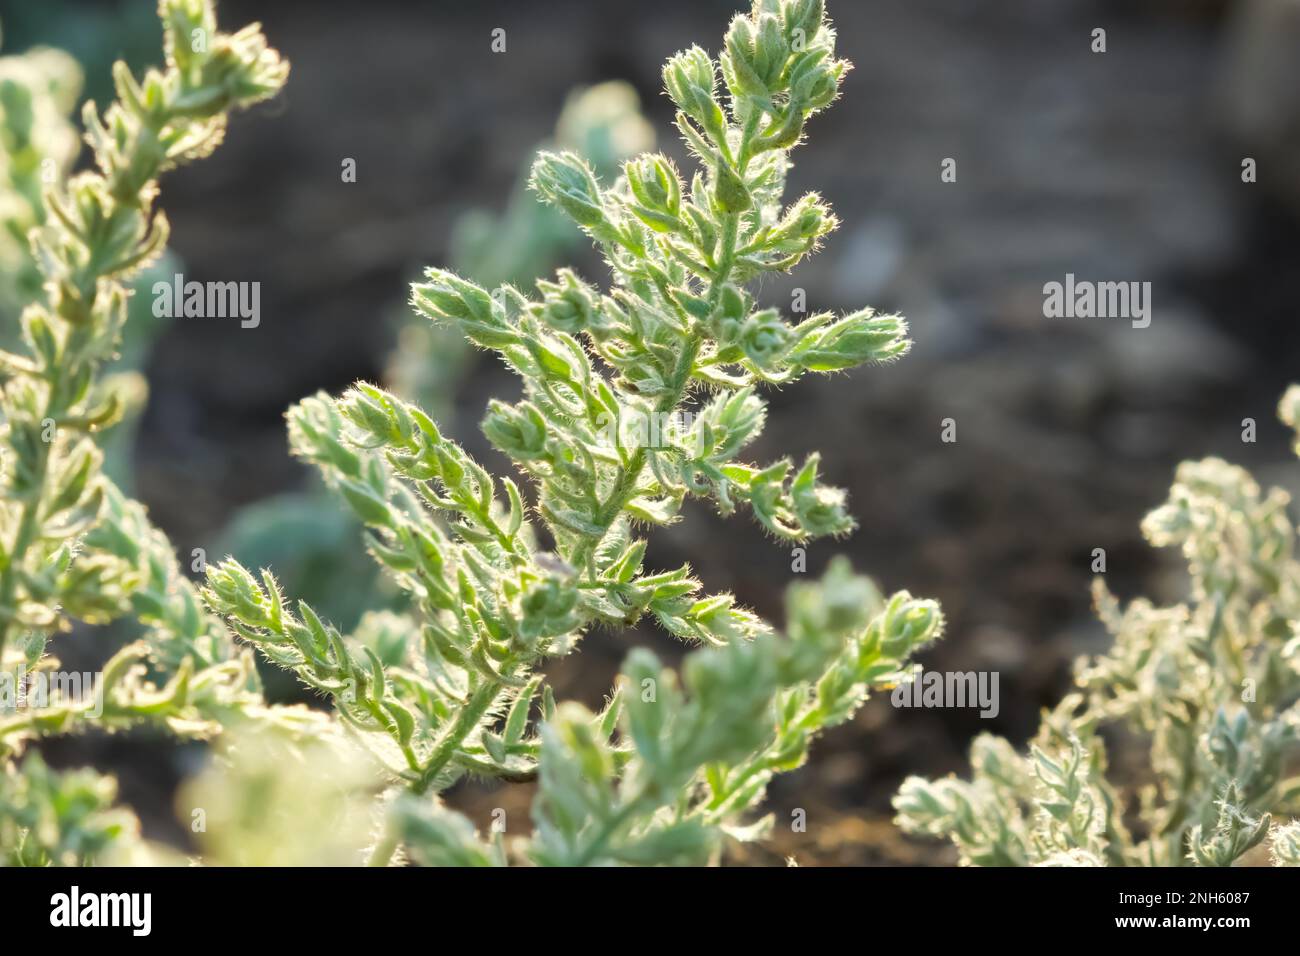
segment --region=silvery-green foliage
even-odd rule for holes
[[[22,312],[25,352],[0,354],[5,389],[0,397],[6,466],[3,501],[0,505],[0,656],[11,634],[26,630],[55,631],[71,617],[100,622],[126,612],[132,587],[131,570],[122,562],[75,547],[81,536],[97,524],[107,495],[93,434],[113,425],[125,403],[120,388],[103,388],[95,373],[114,354],[125,313],[126,291],[120,282],[159,254],[167,238],[166,217],[152,208],[159,173],[211,151],[222,136],[227,112],[271,96],[283,81],[286,69],[255,29],[228,36],[216,32],[211,6],[206,3],[171,0],[160,5],[169,60],[166,71],[151,70],[138,82],[120,62],[113,72],[119,98],[102,117],[91,102],[83,114],[97,167],[45,192],[49,220],[30,235],[47,296]],[[201,30],[209,38],[204,53],[191,52],[191,36]]]
[[[44,277],[29,241],[30,232],[46,222],[45,189],[66,177],[79,155],[81,142],[77,129],[69,119],[82,89],[82,72],[75,60],[61,50],[38,46],[19,55],[0,56],[0,348],[11,349],[21,343],[19,316],[23,309],[42,297]],[[146,389],[138,370],[160,325],[151,313],[147,297],[137,294],[128,297],[128,318],[114,359],[103,372],[114,380],[104,387],[113,389],[122,400],[122,421],[100,442],[105,452],[105,471],[121,482],[130,474],[129,451],[138,412],[143,408]],[[166,256],[152,267],[135,275],[127,285],[132,291],[147,287],[155,272],[170,264]]]
[[[1264,841],[1273,818],[1300,814],[1300,778],[1284,776],[1300,737],[1300,570],[1295,554],[1296,528],[1288,513],[1289,495],[1277,488],[1264,493],[1245,470],[1215,458],[1180,464],[1167,502],[1146,517],[1142,531],[1154,546],[1180,548],[1188,568],[1191,592],[1186,602],[1163,608],[1141,598],[1123,608],[1099,579],[1093,589],[1098,615],[1115,642],[1107,654],[1077,662],[1077,688],[1046,716],[1029,758],[1020,756],[1006,741],[982,734],[971,747],[972,779],[907,780],[894,801],[900,825],[909,832],[951,838],[965,863],[980,865],[1073,864],[1227,866]],[[1106,781],[1106,749],[1098,728],[1115,723],[1149,742],[1150,781],[1136,790],[1119,790]],[[1278,863],[1294,860],[1295,823],[1277,826],[1271,844]],[[1294,428],[1300,419],[1300,388],[1292,387],[1281,402],[1280,417]]]
[[[724,515],[744,504],[775,537],[800,542],[853,529],[841,492],[818,481],[818,457],[755,466],[740,455],[763,427],[767,409],[757,387],[895,358],[909,347],[903,320],[865,310],[842,318],[823,313],[794,323],[757,304],[748,287],[767,273],[788,270],[813,251],[836,222],[819,196],[782,200],[789,157],[809,117],[832,103],[848,64],[834,57],[834,37],[819,0],[760,0],[730,27],[720,66],[698,47],[674,56],[663,71],[679,129],[699,166],[687,183],[666,156],[629,159],[617,181],[602,186],[588,162],[573,153],[541,153],[532,169],[533,190],[590,234],[611,268],[614,284],[604,293],[566,268],[528,294],[509,284],[490,292],[450,272],[433,269],[411,291],[415,309],[499,356],[523,381],[521,402],[491,402],[482,430],[528,480],[492,476],[416,406],[369,384],[305,400],[289,411],[290,442],[367,527],[368,550],[412,599],[414,617],[368,618],[353,636],[342,634],[304,603],[287,600],[270,571],[255,575],[232,560],[210,569],[205,597],[247,641],[332,700],[340,717],[401,786],[370,860],[383,864],[398,854],[429,864],[492,864],[514,859],[556,865],[682,863],[714,860],[724,837],[756,839],[771,821],[749,819],[773,775],[800,766],[815,735],[848,719],[872,688],[898,679],[911,653],[938,635],[943,621],[936,605],[901,592],[888,598],[837,562],[821,582],[791,589],[783,634],[724,594],[707,594],[689,568],[647,569],[645,528],[673,523],[686,496],[709,498]],[[569,654],[592,627],[627,628],[648,616],[674,636],[707,645],[689,655],[679,676],[646,651],[634,652],[600,713],[555,701],[540,669],[547,659]],[[442,806],[436,795],[465,775],[539,781],[532,838],[487,844],[470,823]]]
[[[118,99],[102,114],[89,102],[82,113],[96,168],[44,189],[44,212],[28,236],[44,294],[22,312],[22,349],[0,353],[0,448],[5,464],[0,496],[0,675],[7,688],[26,687],[34,675],[59,667],[48,651],[51,638],[77,621],[96,624],[131,615],[146,626],[147,637],[120,650],[102,667],[93,693],[53,693],[46,701],[0,712],[0,851],[15,862],[89,863],[112,841],[128,853],[134,830],[96,811],[111,798],[111,785],[88,776],[50,774],[34,756],[15,763],[30,739],[96,728],[113,730],[145,723],[189,736],[209,736],[233,721],[272,714],[261,701],[250,651],[237,649],[220,620],[209,613],[180,571],[171,545],[148,521],[142,506],[124,497],[102,472],[99,441],[131,402],[132,382],[99,374],[118,350],[130,292],[124,284],[161,252],[168,236],[166,217],[154,207],[160,173],[211,152],[223,136],[228,113],[267,98],[282,86],[288,70],[254,25],[233,34],[218,33],[210,0],[160,0],[167,65],[136,79],[121,62],[113,70]]]
[[[7,317],[39,294],[42,277],[29,253],[27,234],[44,220],[43,184],[49,173],[62,178],[78,153],[78,134],[68,117],[73,110],[82,86],[82,73],[75,60],[62,51],[40,47],[20,55],[0,56],[0,315]]]
[[[1293,821],[1273,828],[1270,834],[1269,842],[1273,863],[1277,866],[1300,867],[1300,821]]]
[[[608,740],[609,720],[568,704],[544,727],[539,796],[534,808],[535,833],[528,852],[536,862],[558,865],[672,862],[700,864],[712,857],[725,835],[746,841],[761,836],[772,823],[770,816],[749,825],[741,822],[743,812],[758,803],[773,775],[802,765],[813,736],[848,719],[872,687],[898,678],[909,654],[935,636],[942,622],[935,605],[901,594],[884,603],[867,582],[850,575],[845,564],[836,564],[821,583],[791,589],[785,639],[769,634],[698,652],[687,659],[680,682],[647,651],[636,651],[627,661],[616,701],[622,706],[619,741]]]
[[[512,849],[521,857],[541,865],[700,864],[715,858],[724,839],[757,840],[771,829],[771,816],[750,822],[745,813],[760,802],[773,775],[800,767],[815,735],[850,718],[872,688],[899,679],[910,653],[937,636],[942,622],[936,605],[901,593],[885,601],[865,579],[853,576],[844,563],[835,563],[823,581],[790,589],[785,636],[770,633],[689,654],[680,677],[643,649],[630,655],[613,696],[599,714],[577,705],[544,702],[540,741],[539,791],[533,807],[534,833]],[[390,824],[418,862],[435,865],[494,865],[507,859],[502,847],[483,842],[469,822],[434,803],[405,800]],[[517,732],[508,718],[502,737],[508,745]]]
[[[27,759],[21,771],[10,763],[0,767],[0,866],[76,866],[100,857],[108,850],[138,840],[139,823],[129,811],[112,806],[116,796],[116,782],[87,769],[59,774],[51,771],[37,753]]]

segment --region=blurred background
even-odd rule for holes
[[[1300,372],[1300,0],[829,0],[843,55],[855,62],[838,105],[812,122],[791,177],[791,195],[818,189],[845,223],[822,253],[761,296],[785,307],[798,286],[813,310],[874,307],[907,315],[917,344],[904,361],[777,392],[756,460],[823,450],[825,480],[848,488],[861,529],[849,540],[809,548],[808,574],[842,551],[884,586],[940,599],[950,620],[946,639],[922,659],[927,669],[999,671],[1002,707],[990,721],[971,710],[896,710],[881,697],[816,747],[811,764],[773,787],[778,821],[805,808],[807,833],[778,826],[772,845],[739,861],[864,864],[954,862],[947,849],[907,841],[890,825],[888,800],[905,774],[962,771],[970,737],[986,729],[1022,743],[1069,683],[1071,660],[1106,646],[1088,604],[1093,548],[1106,549],[1108,583],[1119,596],[1177,600],[1184,584],[1177,555],[1152,552],[1138,534],[1139,519],[1163,498],[1178,460],[1217,454],[1252,468],[1261,482],[1300,486],[1274,404]],[[519,181],[539,144],[561,141],[612,174],[621,156],[654,145],[686,163],[659,80],[662,60],[693,42],[715,52],[737,3],[726,0],[583,0],[365,3],[221,0],[223,25],[258,19],[294,68],[284,96],[235,122],[215,157],[167,177],[162,200],[174,232],[164,276],[261,282],[261,321],[162,320],[130,355],[150,393],[117,465],[180,551],[273,566],[291,593],[317,601],[341,628],[397,599],[372,572],[354,529],[287,454],[281,413],[301,396],[368,378],[416,396],[482,462],[506,469],[475,428],[489,396],[514,397],[518,387],[503,370],[408,317],[405,288],[424,265],[453,265],[483,282],[528,281],[570,261],[590,280],[607,278],[589,248],[524,195]],[[84,95],[106,103],[110,61],[121,56],[138,70],[159,60],[159,32],[151,1],[2,0],[3,55],[45,44],[68,51],[85,69]],[[778,621],[792,557],[741,517],[725,522],[698,506],[680,526],[652,538],[651,565],[693,564],[704,581]],[[171,792],[200,756],[162,741],[120,737],[49,746],[49,759],[116,770],[149,835],[184,845],[170,814]],[[1153,321],[1145,330],[1121,320],[1043,318],[1043,286],[1066,277],[1152,283]],[[589,635],[582,652],[551,670],[557,694],[598,706],[629,646],[647,642],[671,656],[672,639],[651,631]],[[496,791],[466,785],[451,798],[485,827],[498,805],[525,820],[529,786]],[[105,638],[87,635],[74,653],[102,660]],[[1258,422],[1257,442],[1242,442],[1243,418]],[[940,181],[943,160],[956,159],[957,182]],[[957,442],[940,441],[944,418],[956,420]],[[270,688],[286,701],[300,692],[281,679]],[[1255,159],[1257,182],[1242,182],[1243,159]],[[1092,52],[1094,28],[1106,30],[1106,53]],[[340,175],[344,159],[355,159],[355,183]],[[505,30],[505,53],[491,50],[496,28]]]

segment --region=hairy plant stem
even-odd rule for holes
[[[622,467],[614,485],[593,522],[602,529],[599,534],[590,536],[579,546],[573,562],[575,566],[586,569],[590,579],[594,580],[596,572],[591,560],[616,520],[636,494],[637,485],[644,471],[647,459],[647,449],[643,445],[638,447],[626,465]],[[691,374],[701,346],[701,339],[697,336],[688,340],[678,360],[669,392],[655,405],[654,412],[656,416],[673,411],[684,400],[689,389]]]
[[[637,486],[646,465],[647,451],[644,445],[637,448],[628,464],[622,468],[613,488],[598,512],[594,523],[603,530],[582,543],[575,557],[574,565],[586,568],[590,578],[595,579],[595,570],[590,560],[617,518],[635,496]],[[654,407],[655,416],[674,411],[687,396],[695,363],[702,345],[702,335],[692,334],[677,361],[670,390]],[[718,266],[710,284],[709,303],[716,308],[727,280],[734,266],[740,216],[730,213],[725,220]]]
[[[425,795],[438,775],[454,757],[466,738],[479,724],[485,714],[503,691],[506,685],[501,681],[487,681],[472,694],[452,725],[438,741],[429,758],[419,770],[419,776],[411,782],[409,789],[414,795]],[[386,867],[400,844],[400,838],[385,830],[367,860],[368,867]]]
[[[456,751],[463,743],[466,738],[479,724],[485,714],[505,688],[505,681],[488,680],[474,691],[454,722],[439,739],[433,751],[409,789],[420,796],[426,793],[436,777],[454,757]]]
[[[709,299],[710,305],[716,308],[719,303],[722,292],[733,268],[734,268],[739,225],[739,215],[732,213],[725,217],[721,253],[714,277],[710,284]]]

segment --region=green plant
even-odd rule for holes
[[[1099,616],[1115,642],[1109,654],[1076,663],[1077,689],[1047,715],[1027,757],[1002,739],[982,734],[971,747],[972,780],[909,778],[895,799],[899,825],[909,832],[951,838],[967,865],[1231,865],[1266,838],[1273,815],[1300,815],[1300,777],[1285,776],[1300,739],[1300,567],[1295,556],[1296,528],[1286,511],[1290,496],[1276,488],[1265,494],[1245,470],[1213,458],[1180,465],[1168,501],[1145,518],[1142,529],[1152,545],[1181,547],[1191,580],[1190,601],[1163,608],[1138,599],[1124,609],[1099,579],[1093,590]],[[1131,736],[1147,741],[1150,778],[1133,794],[1106,781],[1107,747],[1099,730],[1114,727],[1121,747],[1132,745]],[[1270,844],[1277,865],[1298,865],[1296,821],[1275,826]],[[1300,424],[1300,387],[1292,386],[1281,403],[1280,416],[1293,428]]]
[[[18,55],[0,56],[0,330],[0,347],[13,348],[21,342],[19,316],[23,309],[42,297],[45,278],[30,250],[29,233],[46,221],[43,189],[64,179],[79,155],[79,136],[68,118],[80,95],[83,77],[77,62],[60,50],[40,46]],[[123,323],[115,357],[105,365],[104,374],[123,401],[121,420],[101,444],[105,453],[104,470],[120,484],[129,483],[129,451],[134,435],[137,414],[143,408],[146,388],[139,370],[160,327],[145,296],[133,293],[127,300],[129,319]],[[158,274],[176,271],[174,257],[165,254],[156,264],[131,276],[121,276],[132,293],[148,287]]]
[[[101,119],[92,102],[83,114],[98,171],[76,175],[65,187],[44,194],[51,220],[30,234],[48,295],[22,312],[22,331],[28,354],[0,353],[5,382],[2,402],[7,471],[2,524],[8,533],[0,560],[0,654],[16,632],[58,630],[71,616],[93,622],[124,612],[134,583],[133,568],[73,545],[98,522],[113,492],[98,470],[100,456],[91,436],[115,423],[125,402],[119,388],[107,388],[95,378],[118,344],[128,294],[121,282],[161,253],[167,237],[167,218],[152,208],[158,174],[211,151],[224,133],[226,112],[271,96],[284,80],[285,68],[254,29],[229,36],[218,33],[208,4],[171,0],[161,4],[168,55],[167,72],[151,71],[138,83],[121,63],[114,72],[119,98]],[[202,53],[190,49],[197,36],[203,36]]]
[[[340,398],[312,397],[289,411],[290,441],[367,526],[371,554],[412,597],[413,615],[364,621],[360,633],[346,638],[302,602],[290,603],[269,571],[254,575],[232,560],[209,569],[205,598],[244,639],[330,699],[340,720],[382,762],[395,786],[384,798],[384,832],[369,858],[380,865],[402,853],[428,864],[484,864],[523,859],[542,864],[703,862],[716,856],[725,836],[754,840],[771,821],[749,820],[773,775],[799,767],[814,736],[848,718],[872,688],[896,679],[913,651],[940,633],[938,606],[901,592],[887,599],[837,562],[820,583],[792,587],[782,635],[726,594],[705,595],[689,568],[647,571],[642,528],[672,523],[687,496],[711,500],[724,515],[745,504],[768,532],[790,542],[851,531],[842,493],[818,482],[818,459],[753,466],[738,456],[763,426],[767,408],[755,388],[899,357],[908,347],[904,322],[896,316],[820,314],[793,324],[756,302],[746,286],[811,254],[836,221],[816,194],[782,205],[788,158],[809,117],[832,103],[848,64],[834,57],[834,36],[818,0],[760,0],[730,27],[721,63],[726,99],[718,94],[718,64],[697,46],[670,59],[663,73],[679,128],[700,167],[687,185],[664,155],[639,156],[607,187],[576,154],[541,153],[533,167],[532,188],[590,234],[610,266],[615,284],[604,294],[565,269],[530,296],[508,284],[491,293],[446,271],[432,270],[411,290],[414,308],[500,356],[525,384],[522,402],[492,402],[482,430],[532,482],[532,504],[511,477],[494,478],[415,406],[363,382]],[[679,678],[646,649],[633,652],[604,710],[594,715],[575,703],[556,704],[540,670],[545,660],[569,653],[591,627],[626,628],[647,615],[676,637],[709,645],[690,654]],[[481,839],[470,822],[442,806],[437,795],[467,774],[511,780],[538,777],[533,834],[509,847]]]
[[[643,527],[672,522],[687,495],[712,500],[725,515],[744,503],[769,532],[790,542],[852,530],[841,493],[817,481],[817,460],[755,467],[737,457],[766,417],[755,387],[894,358],[906,351],[905,324],[895,316],[821,314],[794,324],[757,305],[745,286],[810,254],[835,221],[815,195],[781,205],[787,158],[808,117],[831,103],[846,69],[817,0],[762,0],[732,23],[721,65],[730,96],[719,101],[716,63],[696,47],[671,59],[664,74],[682,132],[701,165],[688,189],[664,156],[639,157],[606,189],[576,155],[541,155],[533,186],[595,238],[615,276],[606,295],[564,270],[531,301],[510,285],[493,294],[436,269],[412,289],[415,307],[501,355],[526,383],[523,402],[492,404],[483,431],[534,483],[531,507],[512,478],[493,479],[421,411],[369,385],[306,400],[289,412],[291,442],[368,527],[369,550],[412,600],[411,614],[369,613],[346,638],[304,603],[288,604],[269,570],[256,577],[232,560],[209,569],[203,607],[163,535],[101,473],[94,439],[123,403],[95,374],[116,345],[127,294],[120,281],[162,249],[166,220],[152,210],[158,173],[214,147],[229,111],[275,93],[288,70],[254,28],[219,35],[207,0],[161,0],[169,65],[137,82],[121,64],[114,71],[119,97],[102,122],[91,105],[85,119],[99,168],[46,195],[50,221],[33,235],[49,295],[23,313],[26,354],[3,354],[6,473],[0,570],[0,676],[25,681],[59,666],[46,652],[51,635],[72,622],[135,618],[148,630],[104,664],[97,700],[62,693],[0,717],[0,852],[7,863],[48,864],[169,858],[140,839],[133,817],[114,805],[113,780],[93,773],[51,774],[35,754],[17,760],[34,739],[86,729],[147,726],[215,740],[215,769],[188,783],[178,800],[208,862],[245,863],[414,859],[424,863],[689,863],[716,859],[725,837],[755,840],[772,821],[750,819],[772,777],[802,764],[813,737],[847,719],[873,688],[899,679],[911,654],[941,631],[938,606],[901,592],[888,598],[836,561],[821,581],[791,588],[783,634],[724,595],[705,595],[688,568],[646,571]],[[700,643],[678,675],[638,649],[600,714],[556,702],[540,668],[595,627],[626,628],[647,615],[675,636]],[[467,774],[538,781],[533,835],[508,847],[442,806],[437,795]],[[330,699],[330,714],[265,705],[247,650],[236,646],[220,617],[263,655]]]
[[[5,864],[24,866],[56,865],[73,866],[101,857],[109,848],[137,842],[139,825],[130,812],[112,806],[116,793],[115,781],[88,771],[78,771],[61,774],[52,773],[37,753],[25,760],[21,773],[14,765],[4,765],[0,785],[0,846]]]
[[[121,62],[113,70],[118,99],[102,116],[90,102],[82,114],[97,168],[44,191],[45,214],[29,234],[45,294],[22,311],[22,351],[0,353],[0,444],[5,464],[0,505],[0,676],[8,692],[59,666],[46,652],[51,636],[77,622],[96,624],[133,616],[148,628],[146,639],[121,649],[102,668],[97,695],[57,693],[39,706],[15,707],[11,692],[0,715],[0,759],[6,761],[0,803],[0,856],[14,863],[85,862],[113,839],[126,841],[133,829],[90,811],[111,794],[111,782],[49,775],[33,757],[18,767],[12,763],[31,739],[96,726],[111,729],[147,724],[202,737],[242,715],[264,714],[249,653],[237,649],[220,621],[205,611],[193,586],[181,574],[169,542],[149,524],[143,508],[121,494],[100,470],[102,456],[95,439],[117,422],[128,399],[128,382],[98,375],[117,349],[130,295],[123,283],[161,253],[167,237],[167,218],[153,208],[160,173],[211,152],[224,134],[227,113],[269,97],[283,84],[287,69],[254,26],[232,35],[218,33],[211,4],[201,0],[161,0],[168,66],[136,80]]]
[[[82,72],[75,61],[63,51],[41,47],[23,54],[0,56],[0,309],[7,316],[39,295],[42,277],[28,251],[27,234],[43,221],[42,191],[44,183],[66,174],[78,152],[78,134],[66,117],[72,112],[82,85]]]

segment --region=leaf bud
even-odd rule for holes
[[[814,537],[845,534],[853,530],[855,524],[845,509],[845,493],[840,489],[822,485],[817,482],[819,456],[814,454],[809,456],[804,465],[796,475],[791,485],[791,501],[800,526],[806,533]]]
[[[747,319],[741,329],[740,344],[746,356],[760,369],[770,370],[777,366],[787,350],[790,337],[790,331],[776,310],[768,309],[753,314]]]
[[[494,399],[489,406],[489,411],[482,424],[482,431],[495,447],[514,460],[520,462],[530,461],[545,457],[546,452],[547,424],[539,410],[528,401],[514,407]]]
[[[543,151],[535,160],[529,184],[547,202],[560,208],[581,226],[592,228],[606,224],[607,219],[600,190],[592,171],[585,161],[572,153],[557,154]]]
[[[629,187],[638,203],[631,206],[632,212],[651,229],[660,232],[675,232],[680,226],[681,181],[670,160],[660,155],[646,155],[630,161],[625,166],[625,173]]]
[[[721,210],[726,213],[740,213],[752,207],[752,200],[749,190],[743,179],[731,166],[724,162],[717,165],[714,171],[714,197]]]
[[[483,289],[445,270],[431,268],[425,271],[427,282],[411,284],[412,306],[432,319],[451,319],[460,323],[466,335],[477,344],[486,348],[499,348],[519,342],[519,333],[509,321],[503,306]]]
[[[943,628],[943,615],[937,603],[932,600],[913,599],[908,591],[900,591],[891,597],[883,613],[873,621],[871,627],[879,630],[881,651],[887,657],[901,661],[906,659],[913,651],[937,638]]]
[[[722,142],[725,136],[725,120],[721,108],[715,98],[716,74],[713,61],[706,52],[696,45],[669,58],[663,70],[664,83],[669,96],[684,114],[696,122],[717,142]]]
[[[558,283],[539,279],[537,286],[542,295],[541,316],[550,327],[558,331],[573,333],[592,328],[596,323],[598,306],[596,292],[568,269],[562,269],[557,273]]]
[[[811,331],[791,351],[790,360],[809,370],[822,372],[843,370],[867,362],[889,361],[906,353],[910,347],[905,320],[896,315],[876,315],[869,309],[848,316],[828,326]]]

